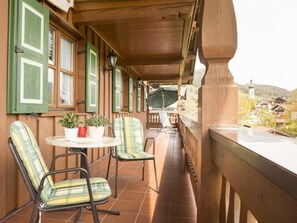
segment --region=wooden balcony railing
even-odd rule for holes
[[[147,119],[147,128],[162,128],[162,125],[160,120],[159,113],[155,112],[157,113],[149,113]],[[169,120],[171,124],[175,124],[178,123],[178,113],[167,113]]]
[[[241,127],[235,128],[217,127],[209,130],[211,141],[211,164],[216,166],[219,185],[215,188],[219,190],[212,193],[219,193],[219,210],[212,210],[219,214],[219,223],[230,223],[234,222],[245,223],[252,223],[256,222],[267,223],[297,223],[297,141],[283,136],[274,135],[270,133],[256,132],[250,129]],[[183,145],[187,167],[191,176],[193,189],[196,197],[196,201],[198,206],[199,189],[205,185],[198,181],[203,181],[203,175],[199,161],[201,161],[199,143],[200,137],[199,129],[197,124],[183,118],[179,118],[179,128]]]

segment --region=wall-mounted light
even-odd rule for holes
[[[106,72],[111,70],[111,71],[115,68],[117,59],[117,56],[113,51],[107,55],[109,66],[107,69],[104,65],[103,70],[103,74],[107,73]]]
[[[142,86],[142,81],[140,77],[139,76],[136,80],[136,85],[133,85],[133,89],[135,90],[137,88],[141,88]]]
[[[138,83],[136,83],[138,88],[140,88],[142,85],[142,81],[140,77],[138,77],[136,81]]]

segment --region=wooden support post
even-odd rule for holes
[[[181,109],[181,77],[178,81],[178,94],[177,109],[178,113],[180,113]]]
[[[221,184],[221,176],[211,159],[211,143],[209,135],[209,127],[222,124],[226,125],[237,124],[237,101],[238,89],[234,84],[233,77],[228,67],[228,62],[234,56],[237,46],[237,34],[235,14],[232,0],[205,0],[201,2],[201,16],[199,20],[200,33],[199,42],[199,54],[200,60],[206,67],[206,73],[202,80],[202,85],[199,91],[199,102],[198,117],[200,137],[199,144],[197,148],[200,171],[198,182],[198,216],[197,218],[199,223],[215,223],[220,222],[219,219]]]

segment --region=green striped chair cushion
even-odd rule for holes
[[[75,179],[73,180],[67,180],[56,183],[53,187],[52,192],[47,200],[44,204],[47,206],[68,205],[77,203],[90,202],[89,195],[86,180],[84,179]],[[111,191],[108,183],[105,179],[101,178],[91,178],[91,185],[94,201],[105,200],[111,196]]]
[[[132,153],[134,152],[128,153],[118,152],[118,158],[124,160],[128,160],[143,159],[141,160],[146,159],[150,159],[154,158],[154,155],[150,154],[151,153],[141,152],[136,152]]]
[[[24,123],[20,121],[14,121],[10,127],[10,135],[12,140],[15,145],[19,155],[25,167],[34,188],[37,190],[40,184],[41,179],[44,175],[44,174],[48,172],[48,169],[43,159],[39,149],[38,145],[32,132],[28,126]],[[47,200],[51,193],[52,192],[53,182],[52,178],[49,176],[45,181],[43,190],[41,196],[42,200]]]
[[[143,127],[141,121],[138,119],[130,117],[121,117],[114,120],[113,127],[114,136],[121,139],[122,143],[122,144],[116,147],[117,148],[118,156],[121,159],[127,159],[131,160],[136,159],[150,159],[154,157],[153,155],[148,153],[144,152],[144,142]]]

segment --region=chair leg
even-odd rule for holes
[[[115,182],[115,196],[113,197],[117,198],[117,193],[118,179],[118,157],[116,157],[116,167]]]
[[[110,165],[111,161],[112,152],[110,148],[110,153],[108,163],[107,169],[106,180],[108,180],[109,174]]]
[[[155,178],[156,184],[156,190],[159,194],[159,188],[158,184],[157,175],[156,165],[155,158],[153,159],[154,165]]]
[[[145,160],[143,160],[142,171],[142,181],[144,181],[144,176],[145,164]]]
[[[95,205],[94,204],[93,202],[91,205],[93,217],[94,223],[100,223],[98,215],[98,211]]]
[[[34,201],[33,206],[34,204],[32,211],[30,219],[30,223],[33,223],[34,221],[34,219],[38,219],[39,217],[39,212],[37,208],[38,202]]]
[[[41,223],[41,211],[38,210],[36,220],[35,218],[35,223]]]
[[[80,221],[79,220],[83,210],[83,208],[80,208],[78,212],[75,217],[74,221],[72,222],[76,223]]]

